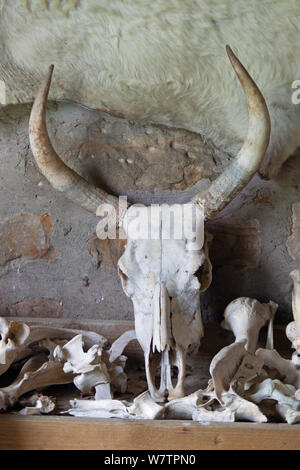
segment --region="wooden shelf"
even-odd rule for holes
[[[205,450],[274,450],[300,450],[300,425],[243,423],[234,423],[202,425],[189,421],[165,421],[105,419],[93,419],[50,416],[46,417],[40,416],[30,417],[3,415],[0,419],[0,450],[13,450],[25,449],[34,450],[123,450]]]

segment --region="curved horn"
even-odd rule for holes
[[[228,45],[227,44],[226,50],[231,63],[236,74],[242,86],[247,100],[249,119],[247,138],[237,156],[234,160],[216,180],[210,185],[208,189],[196,195],[193,199],[194,203],[204,209],[205,216],[209,218],[213,217],[219,213],[245,186],[259,168],[269,142],[270,132],[270,118],[266,103],[260,91],[255,83]]]
[[[103,190],[92,185],[74,171],[64,164],[53,148],[48,135],[45,119],[47,99],[54,67],[55,66],[51,65],[47,74],[43,80],[39,89],[32,108],[29,124],[29,131],[30,143],[33,154],[40,171],[54,188],[62,192],[71,200],[83,208],[95,214],[100,204],[111,204],[118,211],[118,198],[108,194]]]

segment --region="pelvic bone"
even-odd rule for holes
[[[263,304],[255,299],[241,297],[231,302],[226,308],[224,314],[224,320],[221,324],[225,329],[232,330],[235,336],[237,342],[246,339],[246,349],[250,352],[254,353],[256,351],[257,347],[258,336],[261,328],[269,321],[269,326],[267,342],[267,348],[273,348],[273,319],[278,307],[278,305],[272,301],[267,304]]]

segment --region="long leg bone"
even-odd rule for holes
[[[5,410],[9,407],[13,406],[23,394],[33,390],[42,388],[50,385],[54,385],[70,383],[73,381],[73,374],[68,374],[63,371],[63,363],[51,361],[48,361],[48,356],[44,354],[40,354],[29,359],[22,368],[18,376],[12,384],[4,388],[0,389],[0,408]]]

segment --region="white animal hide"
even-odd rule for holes
[[[132,119],[143,120],[195,131],[213,140],[215,146],[234,154],[244,139],[247,127],[247,110],[225,54],[224,45],[229,43],[261,88],[269,107],[272,123],[271,141],[262,171],[269,176],[275,175],[281,165],[300,143],[299,123],[300,107],[292,103],[292,83],[299,78],[300,60],[299,42],[300,32],[300,6],[298,0],[282,0],[278,2],[255,0],[248,2],[241,0],[197,0],[193,2],[176,0],[170,3],[165,0],[147,1],[130,0],[126,2],[102,0],[33,1],[19,0],[12,2],[0,0],[0,79],[2,104],[26,102],[32,101],[37,84],[52,62],[57,70],[51,92],[51,99],[70,100],[94,108],[112,111]]]

